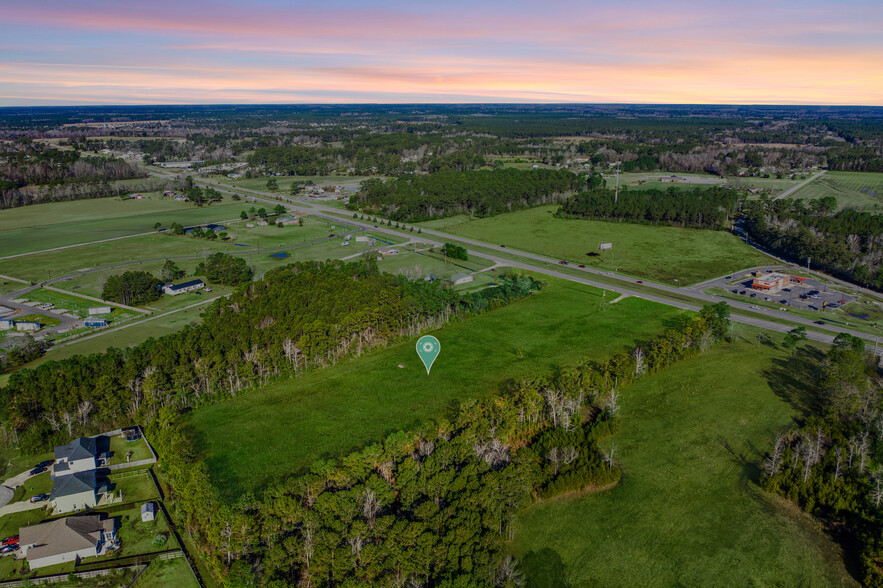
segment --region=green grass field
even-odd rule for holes
[[[225,196],[223,202],[202,207],[176,201],[153,194],[142,200],[122,200],[117,198],[97,199],[41,204],[0,211],[0,252],[5,256],[83,243],[152,231],[155,222],[161,222],[164,227],[168,227],[174,222],[189,225],[238,218],[245,203],[234,203],[229,196]]]
[[[51,303],[55,305],[54,312],[61,310],[66,310],[75,315],[81,318],[88,317],[88,308],[102,305],[101,303],[79,297],[61,292],[41,288],[30,292],[25,296],[29,301],[41,303]],[[105,318],[110,321],[114,321],[135,316],[136,312],[116,307],[113,307],[112,313],[108,315],[101,315],[100,318]]]
[[[854,208],[858,210],[878,210],[883,204],[883,173],[851,172],[830,171],[813,182],[792,194],[789,198],[817,199],[829,196],[835,197],[838,201],[839,208]]]
[[[546,289],[512,305],[436,331],[443,351],[428,377],[414,350],[412,340],[301,377],[271,385],[195,411],[188,420],[197,449],[204,457],[215,482],[228,499],[246,490],[259,490],[280,476],[298,471],[322,456],[337,456],[377,440],[394,431],[411,428],[440,415],[455,401],[478,397],[504,387],[514,380],[574,365],[580,357],[603,358],[647,338],[678,320],[677,310],[632,297],[611,306],[597,289],[552,279]]]
[[[369,178],[369,176],[287,176],[267,177],[248,179],[231,179],[224,176],[205,176],[209,184],[213,181],[248,189],[263,192],[273,193],[286,196],[290,195],[290,188],[293,183],[299,183],[312,182],[319,187],[331,185],[357,185],[362,181]],[[274,192],[267,190],[266,184],[269,179],[276,179],[279,188]]]
[[[839,551],[809,516],[758,489],[753,481],[758,475],[759,452],[767,451],[778,432],[788,429],[807,406],[805,383],[813,369],[800,352],[793,359],[786,352],[757,343],[753,330],[739,327],[746,337],[681,363],[624,389],[621,398],[623,429],[605,444],[615,443],[617,460],[624,472],[621,484],[610,490],[537,504],[521,516],[512,549],[533,586],[856,586],[846,572]]]
[[[676,278],[679,285],[688,285],[744,268],[773,263],[772,259],[747,246],[732,234],[722,231],[699,230],[674,227],[557,218],[552,215],[559,207],[555,205],[534,208],[483,219],[470,220],[464,215],[420,224],[424,227],[482,240],[606,270],[610,270],[673,285]],[[613,242],[613,249],[595,257],[586,256],[590,252],[597,252],[600,242]]]

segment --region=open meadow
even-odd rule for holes
[[[227,195],[222,202],[202,207],[165,198],[160,194],[147,194],[143,200],[123,200],[119,198],[108,198],[39,204],[0,211],[0,257],[143,233],[152,231],[155,223],[159,222],[167,229],[173,222],[189,225],[228,220],[238,218],[242,208],[249,208],[243,203],[236,203]]]
[[[232,499],[246,491],[259,491],[284,475],[301,471],[318,458],[342,455],[397,431],[416,427],[427,420],[444,415],[446,408],[457,402],[504,389],[516,380],[574,366],[579,358],[603,359],[676,323],[680,311],[634,297],[612,304],[597,289],[552,279],[546,289],[500,309],[446,327],[433,333],[441,342],[442,352],[428,377],[409,340],[294,379],[243,392],[241,396],[193,411],[187,421],[195,446],[207,464],[214,482],[226,498]]]
[[[755,330],[739,326],[737,342],[721,346],[641,380],[623,390],[620,399],[623,428],[604,445],[615,445],[615,458],[624,471],[621,483],[612,489],[538,503],[521,515],[512,548],[532,586],[856,586],[844,567],[839,550],[810,516],[762,491],[754,483],[759,474],[759,462],[777,434],[792,426],[794,417],[805,416],[808,402],[806,390],[812,369],[806,358],[815,351],[799,351],[793,356],[771,344],[758,344]]]
[[[472,221],[465,215],[421,223],[420,226],[536,253],[579,264],[671,284],[688,285],[741,269],[774,263],[771,258],[753,249],[728,232],[577,219],[564,219],[553,216],[559,206],[549,205]],[[613,242],[613,248],[594,257],[601,242]]]
[[[830,171],[806,186],[790,195],[790,198],[819,199],[824,197],[833,196],[838,200],[838,208],[853,208],[859,210],[878,210],[883,204],[883,173]]]

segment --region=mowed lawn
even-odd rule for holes
[[[201,207],[156,195],[152,195],[142,200],[122,200],[118,198],[108,198],[41,204],[0,211],[0,257],[148,232],[152,231],[155,223],[160,222],[165,228],[175,222],[185,225],[199,224],[238,218],[242,209],[249,209],[244,203],[234,203],[229,196],[225,196],[223,202]]]
[[[470,220],[464,215],[421,224],[422,226],[577,263],[669,284],[688,285],[745,268],[774,263],[773,259],[756,251],[728,232],[612,222],[557,218],[553,215],[558,209],[557,205],[534,208],[482,219]],[[598,251],[599,243],[613,242],[613,248],[595,257],[586,254]]]
[[[413,340],[283,382],[244,392],[241,396],[195,410],[187,421],[197,449],[206,461],[214,482],[229,500],[248,490],[258,491],[286,474],[301,471],[318,458],[339,456],[382,439],[391,432],[410,429],[444,413],[453,403],[498,391],[517,379],[553,373],[558,366],[568,368],[584,357],[602,359],[646,339],[679,321],[679,310],[632,297],[611,305],[596,288],[552,280],[546,289],[520,301],[432,333],[441,341],[441,352],[428,376],[416,353]]]
[[[839,208],[854,208],[858,210],[871,210],[877,205],[883,205],[883,173],[859,172],[844,172],[832,171],[825,174],[813,182],[791,195],[790,198],[818,199],[823,197],[832,196],[837,199]]]
[[[521,516],[511,548],[533,586],[856,586],[844,568],[839,550],[808,515],[760,490],[755,484],[761,452],[770,448],[776,433],[788,429],[807,401],[801,394],[808,364],[781,351],[757,343],[753,335],[681,363],[623,390],[621,397],[622,430],[605,445],[615,444],[615,455],[624,472],[621,484],[611,490],[534,505]]]

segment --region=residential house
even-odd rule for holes
[[[22,555],[27,559],[31,569],[79,561],[85,558],[104,555],[108,547],[113,546],[116,540],[115,519],[111,518],[101,519],[100,514],[62,518],[40,524],[20,528],[19,537]]]
[[[149,522],[155,520],[156,510],[156,504],[152,502],[148,502],[141,505],[141,516],[142,522]]]
[[[98,452],[96,446],[96,439],[91,437],[79,437],[67,445],[55,447],[55,463],[52,468],[52,477],[56,478],[72,474],[76,472],[83,472],[96,469],[98,465]]]
[[[68,513],[95,507],[99,502],[96,477],[96,470],[74,472],[67,475],[55,476],[50,496],[50,502],[54,511],[58,513]]]
[[[169,283],[163,286],[163,291],[167,294],[172,295],[176,295],[201,289],[205,287],[205,284],[202,280],[196,279],[177,285]]]

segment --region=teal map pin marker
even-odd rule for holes
[[[435,337],[426,335],[420,338],[417,343],[416,348],[418,354],[426,368],[427,374],[429,374],[431,368],[440,351],[440,342]]]

